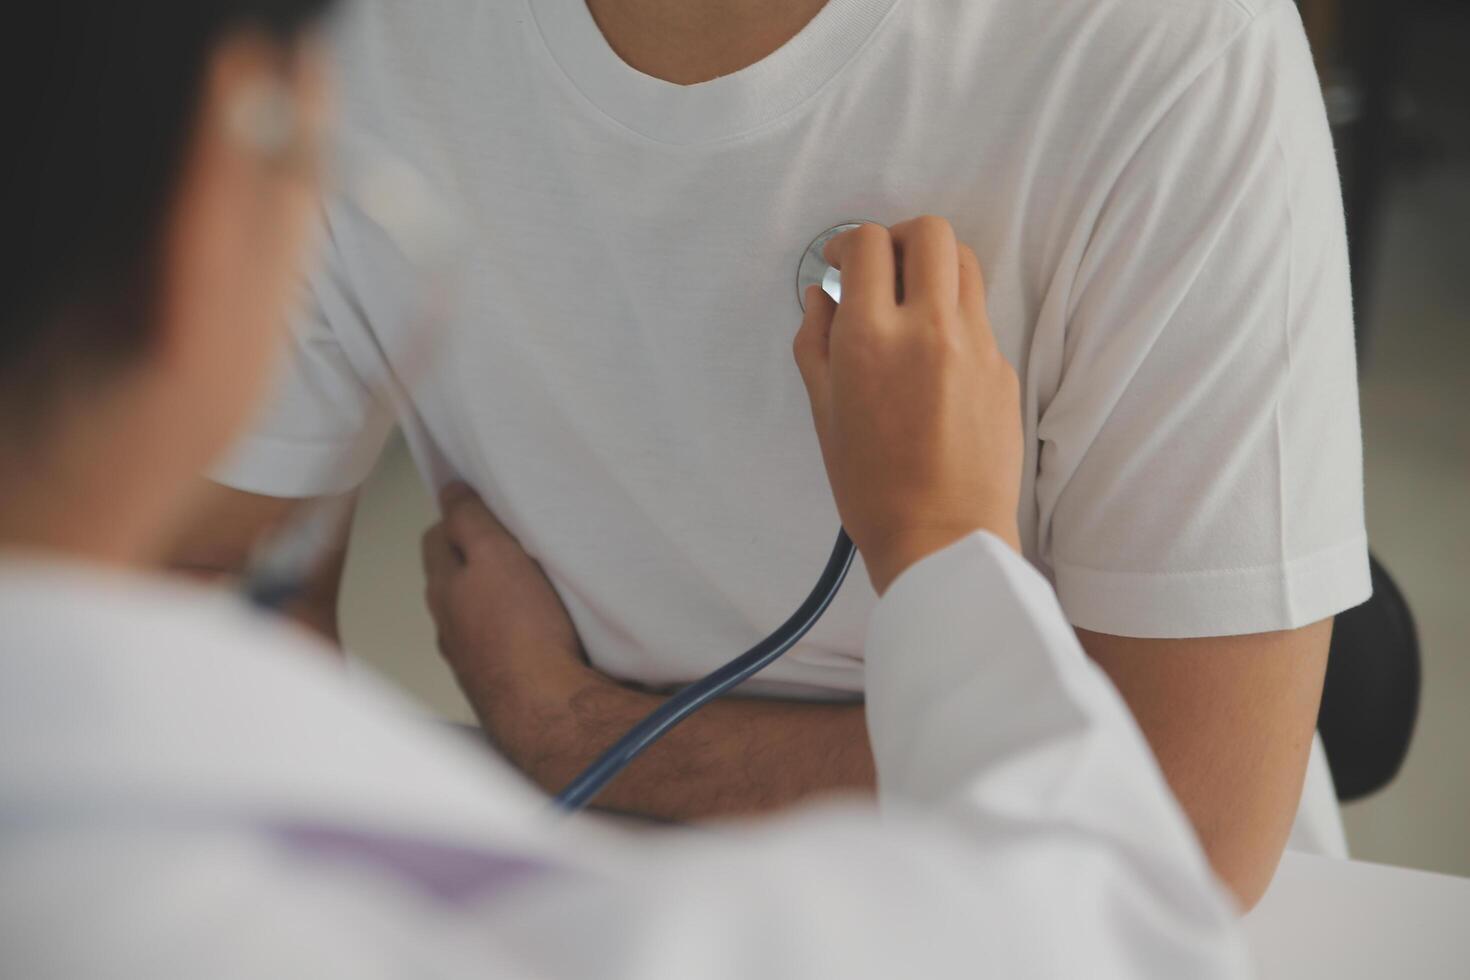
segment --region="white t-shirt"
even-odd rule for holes
[[[731,657],[782,621],[810,589],[839,526],[790,347],[799,319],[794,282],[799,257],[816,233],[850,218],[893,223],[925,212],[947,216],[982,260],[995,334],[1022,379],[1028,457],[1019,518],[1025,552],[1052,580],[1074,625],[1140,638],[1241,634],[1302,627],[1368,597],[1351,305],[1341,202],[1329,130],[1300,20],[1288,0],[832,0],[792,41],[754,66],[704,84],[681,87],[633,71],[607,45],[582,0],[437,0],[412,5],[361,0],[339,32],[345,126],[406,158],[452,201],[467,230],[463,280],[434,367],[414,385],[405,424],[432,481],[465,477],[543,566],[567,605],[593,663],[613,675],[659,685],[689,680]],[[362,216],[340,208],[328,214],[331,251],[275,405],[218,476],[243,490],[286,496],[342,491],[365,476],[393,420],[370,393],[408,341],[399,281]],[[821,624],[755,688],[814,696],[862,689],[862,637],[875,596],[859,568]]]
[[[906,571],[878,604],[868,645],[872,694],[867,705],[884,813],[848,802],[713,833],[612,837],[583,821],[551,820],[547,802],[494,754],[404,716],[401,702],[353,684],[314,643],[215,594],[112,572],[0,556],[0,950],[5,977],[415,978],[512,977],[665,980],[940,977],[972,974],[977,961],[998,977],[1240,978],[1253,974],[1236,918],[1126,708],[1067,627],[1045,581],[996,538],[977,533]],[[976,656],[980,636],[1004,642],[993,656]]]

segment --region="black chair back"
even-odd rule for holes
[[[1419,641],[1412,614],[1400,589],[1376,557],[1369,556],[1374,596],[1367,602],[1336,617],[1318,725],[1340,801],[1358,800],[1382,789],[1397,775],[1409,750],[1418,717],[1422,676]]]

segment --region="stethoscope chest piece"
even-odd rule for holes
[[[798,304],[805,313],[805,298],[808,287],[818,284],[836,303],[841,301],[841,272],[831,266],[823,256],[823,249],[831,239],[866,222],[850,221],[830,227],[817,236],[804,251],[799,263],[796,283]]]

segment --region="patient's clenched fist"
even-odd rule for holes
[[[436,625],[440,649],[492,736],[506,748],[511,720],[540,698],[553,699],[582,683],[588,671],[572,620],[541,568],[468,486],[456,483],[441,492],[442,520],[427,531],[422,539],[428,605]]]

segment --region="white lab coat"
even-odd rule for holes
[[[545,800],[477,746],[411,717],[389,693],[347,688],[339,669],[304,636],[248,614],[227,598],[190,587],[31,561],[0,563],[0,974],[9,977],[404,977],[689,978],[1236,977],[1251,972],[1233,912],[1120,699],[1084,656],[1043,580],[995,539],[979,533],[909,569],[876,608],[867,652],[869,726],[879,774],[879,806],[835,802],[754,825],[626,836],[591,819],[548,821]]]

